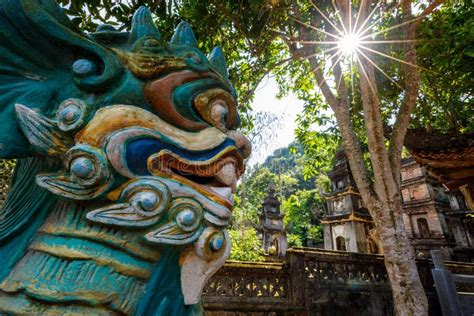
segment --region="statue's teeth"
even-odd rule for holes
[[[232,191],[230,187],[215,187],[211,186],[210,189],[221,196],[222,196],[230,200],[232,197],[233,199]]]
[[[231,188],[233,194],[234,193],[236,192],[237,180],[237,178],[236,171],[234,163],[227,163],[219,170],[215,176],[216,179],[221,183]]]

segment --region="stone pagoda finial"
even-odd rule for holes
[[[276,188],[275,184],[273,180],[270,180],[269,185],[268,183],[267,191],[268,195],[269,195],[273,196],[276,190]]]

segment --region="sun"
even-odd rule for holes
[[[296,18],[298,17],[290,16],[294,21],[319,33],[325,35],[321,41],[291,41],[295,43],[319,45],[324,45],[322,51],[323,58],[330,57],[332,65],[329,69],[330,71],[336,67],[336,65],[342,66],[341,70],[350,72],[352,91],[354,95],[354,75],[357,70],[357,66],[362,66],[362,61],[368,62],[396,86],[403,90],[403,88],[376,63],[372,56],[375,55],[413,67],[427,71],[427,69],[398,58],[384,52],[372,45],[418,42],[420,40],[390,39],[376,39],[377,36],[397,29],[410,23],[414,23],[424,17],[423,15],[386,28],[377,26],[388,14],[382,14],[375,18],[372,17],[379,11],[382,1],[378,1],[369,14],[363,20],[359,20],[363,6],[359,6],[359,11],[356,16],[348,15],[348,21],[344,21],[336,7],[334,7],[336,19],[332,19],[327,15],[312,1],[310,2],[314,8],[330,27],[330,30],[320,28]],[[321,63],[310,71],[316,73],[328,63]],[[306,57],[308,58],[320,55],[321,50]],[[337,87],[344,76],[340,76],[337,83]],[[395,10],[400,5],[395,5],[391,10]],[[347,0],[351,6],[352,0]],[[358,68],[364,71],[364,66]]]
[[[344,34],[338,41],[337,46],[338,44],[338,48],[342,55],[349,56],[355,55],[356,54],[358,49],[361,44],[361,38],[355,33],[347,33],[349,34]]]

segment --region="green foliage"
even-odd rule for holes
[[[256,205],[249,203],[245,203],[245,205],[242,205],[242,200],[240,191],[235,196],[235,202],[232,214],[232,227],[236,229],[240,227],[252,227],[256,228],[259,221],[258,216],[260,212],[260,204]]]
[[[321,243],[322,235],[318,220],[325,207],[325,202],[321,194],[329,190],[329,178],[322,172],[318,176],[307,177],[303,175],[305,160],[302,145],[295,142],[286,147],[275,150],[265,161],[262,165],[258,165],[251,167],[238,189],[238,197],[234,211],[234,227],[247,226],[257,227],[258,215],[261,211],[261,204],[266,195],[269,182],[273,181],[276,187],[276,193],[282,203],[280,211],[285,213],[284,222],[288,232],[289,246],[298,246]],[[329,165],[324,168],[329,169]]]
[[[303,246],[303,242],[301,236],[297,234],[293,234],[289,233],[288,235],[287,233],[287,240],[288,246],[289,248],[294,247],[301,247]]]
[[[307,174],[305,166],[307,162],[307,156],[305,155],[303,145],[298,142],[293,142],[286,147],[275,150],[273,154],[269,155],[261,166],[268,168],[270,172],[276,174],[287,175],[296,180],[298,184],[296,189],[314,189],[314,174]],[[291,192],[288,191],[282,194],[287,198]],[[285,187],[286,184],[284,178],[281,187]]]
[[[310,240],[314,243],[322,243],[322,237],[321,228],[317,220],[322,214],[325,203],[317,190],[300,190],[291,196],[282,203],[282,208],[285,212],[284,223],[289,235],[299,236],[298,237],[302,244],[306,245]]]
[[[321,193],[329,191],[329,180],[325,174],[320,174],[316,177],[303,177],[305,158],[302,147],[299,143],[295,142],[286,147],[275,150],[261,165],[250,167],[238,188],[233,214],[233,229],[238,230],[244,227],[257,228],[259,224],[259,215],[262,210],[261,204],[267,194],[268,185],[272,180],[276,187],[276,193],[282,203],[281,212],[286,213],[284,221],[288,234],[289,246],[299,246],[322,243],[322,234],[318,219],[325,207],[325,202]]]
[[[232,243],[231,253],[230,258],[231,260],[248,261],[261,261],[264,259],[263,254],[264,254],[260,238],[257,235],[257,231],[253,228],[247,227],[243,227],[239,229],[229,229],[229,236]]]
[[[324,177],[305,176],[304,171],[304,165],[306,162],[302,145],[295,141],[286,147],[275,150],[261,165],[256,165],[247,170],[244,180],[239,188],[238,195],[247,202],[251,204],[259,207],[262,202],[267,190],[270,181],[274,182],[276,186],[277,195],[284,199],[286,199],[300,190],[310,190],[315,189],[316,180],[320,177]]]
[[[420,104],[415,113],[414,125],[432,129],[451,129],[463,131],[474,130],[474,5],[464,2],[456,5],[444,8],[423,23],[420,28],[420,36],[424,41],[418,46],[419,64],[431,71],[421,71],[421,92],[419,100]]]
[[[309,227],[308,232],[308,238],[317,242],[318,243],[323,243],[324,241],[323,230],[323,226],[321,225],[316,225],[318,226],[313,226]]]
[[[259,208],[267,191],[268,186],[270,182],[276,180],[276,175],[270,172],[268,168],[262,167],[257,166],[253,172],[250,169],[247,178],[246,176],[245,182],[240,187],[241,195],[241,199],[246,199],[246,202]],[[242,192],[243,189],[246,192]]]
[[[12,173],[13,170],[16,163],[16,160],[12,159],[6,160],[8,159],[0,159],[0,176],[4,175],[4,174],[8,175]]]

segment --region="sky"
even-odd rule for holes
[[[267,76],[260,84],[256,91],[252,107],[255,112],[261,111],[270,112],[282,117],[281,126],[274,132],[278,134],[271,142],[258,148],[253,147],[252,151],[252,155],[249,161],[250,166],[256,163],[262,163],[268,155],[269,155],[276,149],[287,146],[290,143],[295,139],[294,131],[296,127],[295,119],[297,114],[302,112],[303,108],[303,101],[298,100],[294,94],[289,94],[288,96],[281,99],[277,99],[276,96],[278,92],[278,86],[275,80],[271,77]]]

